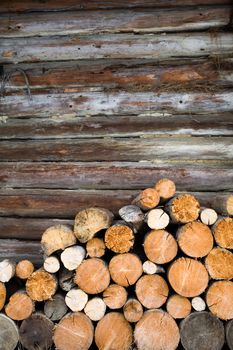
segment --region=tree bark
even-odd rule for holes
[[[67,292],[73,288],[74,287],[75,287],[74,279],[74,275],[75,275],[73,271],[70,271],[64,268],[63,268],[59,270],[59,272],[58,279],[60,288],[64,291]]]

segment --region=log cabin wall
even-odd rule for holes
[[[231,0],[131,0],[127,1],[117,0],[100,1],[92,0],[41,0],[8,1],[2,0],[0,4],[0,70],[1,76],[0,127],[0,259],[7,257],[18,259],[25,257],[39,263],[39,239],[44,229],[56,223],[72,223],[77,210],[89,206],[105,206],[116,212],[123,205],[129,203],[138,190],[151,185],[160,177],[169,177],[177,183],[178,190],[194,192],[207,205],[233,189],[233,118],[233,52],[232,9]]]

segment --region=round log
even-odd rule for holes
[[[27,279],[26,286],[26,290],[31,299],[35,301],[42,301],[50,299],[55,293],[57,288],[57,281],[55,277],[47,272],[42,270],[38,270],[34,272],[33,272],[31,276]]]
[[[47,317],[53,321],[58,321],[62,318],[63,318],[66,313],[67,313],[68,309],[67,305],[66,305],[64,296],[60,294],[55,294],[52,299],[45,302],[44,307],[44,312]]]
[[[171,180],[166,178],[162,178],[155,184],[155,188],[159,194],[160,197],[162,201],[165,201],[171,198],[175,195],[176,189],[175,183]]]
[[[130,298],[125,304],[123,308],[123,310],[124,316],[127,321],[131,323],[135,323],[139,321],[141,318],[143,314],[143,308],[140,302],[136,299]]]
[[[229,320],[233,318],[233,282],[229,281],[217,281],[219,282],[214,282],[209,288],[207,292],[206,299],[207,305],[209,309],[214,315],[223,320]]]
[[[203,311],[201,312],[195,312],[191,314],[181,322],[180,328],[181,342],[185,350],[195,350],[193,349],[204,350],[208,349],[215,350],[221,350],[224,344],[224,328],[222,322],[217,318],[208,312]]]
[[[86,245],[87,257],[96,258],[94,257],[99,258],[103,256],[104,256],[106,247],[104,242],[103,239],[102,239],[95,237],[88,241]]]
[[[150,228],[158,230],[166,228],[168,226],[170,219],[167,213],[162,209],[151,209],[147,214],[145,218],[145,221]]]
[[[136,205],[128,205],[123,207],[119,210],[119,214],[122,219],[126,222],[132,224],[135,229],[139,228],[143,222],[144,218],[144,214],[140,208]]]
[[[214,237],[218,245],[223,248],[233,249],[233,219],[228,217],[227,218],[223,218],[218,220],[215,224],[213,228],[213,231]]]
[[[213,247],[214,240],[210,228],[206,225],[198,221],[194,221],[184,225],[180,227],[177,233],[177,239],[180,249],[188,256],[196,258],[203,257],[209,253]]]
[[[81,211],[76,215],[75,219],[74,228],[74,232],[76,236],[81,243],[86,243],[86,242],[94,237],[96,233],[103,229],[107,229],[112,223],[114,215],[108,210],[103,208],[88,208],[86,209]]]
[[[146,275],[147,274],[164,273],[165,271],[163,267],[155,264],[155,263],[152,262],[148,260],[143,263],[143,271]]]
[[[98,297],[96,297],[88,301],[84,309],[85,314],[93,321],[97,321],[101,320],[104,316],[106,311],[106,305],[102,299]]]
[[[204,311],[206,307],[205,301],[200,297],[194,297],[191,302],[192,306],[194,310],[200,312],[200,311]]]
[[[50,256],[45,258],[43,266],[45,271],[49,272],[50,273],[57,273],[55,272],[59,271],[60,267],[60,263],[57,257],[53,256]]]
[[[59,250],[63,250],[67,247],[75,244],[76,242],[76,238],[71,228],[65,225],[57,225],[55,226],[49,227],[42,235],[41,241],[41,245],[43,250],[47,256],[48,256],[55,252]]]
[[[172,263],[168,271],[168,279],[171,285],[175,292],[182,296],[189,297],[194,297],[199,295],[204,292],[207,287],[209,279],[207,270],[202,263],[193,259],[187,258],[179,258]]]
[[[225,330],[226,336],[226,341],[228,346],[230,350],[233,350],[233,320],[231,320],[227,322]]]
[[[6,259],[0,262],[0,282],[5,283],[5,282],[9,282],[12,277],[14,276],[15,272],[15,263],[9,260],[10,259]]]
[[[143,271],[142,268],[142,264],[139,258],[134,254],[128,253],[123,253],[125,254],[120,254],[115,256],[110,260],[109,267],[110,274],[113,281],[121,286],[126,287],[135,284],[135,283],[141,275]]]
[[[18,328],[14,322],[4,314],[0,314],[0,350],[15,350],[19,340],[19,333]]]
[[[105,243],[106,247],[116,253],[126,253],[133,247],[134,243],[134,236],[133,232],[131,228],[125,225],[115,225],[108,228],[105,233]]]
[[[118,309],[122,307],[126,303],[127,299],[127,292],[125,288],[119,285],[115,284],[112,284],[108,286],[108,287],[103,293],[103,299],[106,305],[111,309]]]
[[[15,273],[18,278],[25,280],[33,273],[34,269],[34,265],[28,260],[23,260],[19,262],[18,262],[16,266],[16,270]]]
[[[160,197],[158,193],[155,188],[147,188],[139,193],[139,195],[133,200],[132,204],[135,204],[141,208],[141,209],[146,210],[152,209],[156,207],[159,203],[160,199]]]
[[[135,327],[134,334],[135,342],[138,350],[175,350],[178,346],[180,338],[179,329],[175,321],[168,313],[161,310],[150,310],[144,313],[144,314]]]
[[[200,210],[200,205],[198,201],[193,195],[187,194],[182,194],[170,200],[166,206],[167,209],[170,215],[170,217],[173,223],[186,223],[191,222],[197,220]]]
[[[72,313],[66,315],[57,325],[54,332],[54,342],[57,350],[88,350],[92,343],[94,335],[94,328],[92,323],[90,319],[84,313],[80,312]]]
[[[80,289],[76,288],[72,288],[66,295],[65,298],[65,302],[68,307],[74,312],[83,310],[88,300],[88,296],[85,292]]]
[[[200,218],[202,222],[203,223],[207,225],[213,225],[217,220],[218,216],[215,210],[210,208],[206,208],[202,209],[200,214]]]
[[[10,298],[8,303],[5,308],[5,312],[7,316],[16,321],[20,321],[24,320],[30,316],[34,310],[34,304],[30,297],[24,291],[20,291],[15,293],[10,297]]]
[[[23,347],[28,350],[36,350],[41,349],[45,350],[49,349],[52,345],[53,328],[54,328],[53,322],[44,315],[39,313],[35,313],[21,323],[20,330],[19,329],[20,337],[20,341]]]
[[[233,253],[228,250],[221,248],[217,247],[217,248],[212,249],[208,255],[205,260],[205,265],[211,277],[212,278],[218,280],[225,279],[229,279],[229,280],[233,278]]]
[[[70,271],[64,268],[63,268],[59,270],[59,275],[58,279],[60,288],[64,291],[68,292],[70,290],[75,287],[74,278],[74,272],[72,271]]]
[[[111,312],[104,316],[98,323],[96,327],[95,334],[95,341],[98,349],[104,349],[125,350],[130,350],[133,340],[133,332],[132,328],[128,322],[122,314],[115,312]]]
[[[0,282],[0,309],[1,311],[3,307],[4,307],[6,299],[6,288],[4,283]]]
[[[76,269],[81,263],[84,260],[86,253],[85,249],[81,246],[76,246],[78,245],[66,248],[63,252],[62,252],[60,257],[62,262],[66,269],[71,270],[71,271]]]
[[[144,307],[145,307],[149,309],[154,308],[158,308],[163,305],[166,301],[168,296],[169,290],[168,286],[165,280],[159,275],[144,275],[137,281],[135,291],[138,299]]]
[[[160,264],[164,264],[169,262],[174,259],[177,254],[178,250],[178,246],[175,239],[174,238],[171,234],[164,230],[151,230],[146,236],[144,242],[144,250],[146,255],[149,260],[155,263]]]
[[[76,270],[76,273],[74,281],[82,290],[89,294],[97,294],[103,292],[108,286],[110,282],[110,276],[108,268],[104,261],[98,258],[92,258],[85,260],[80,264]]]
[[[181,319],[186,317],[190,314],[192,306],[191,307],[191,303],[188,298],[181,296],[177,294],[173,294],[175,295],[170,296],[168,300],[167,299],[166,308],[167,312],[175,319]]]

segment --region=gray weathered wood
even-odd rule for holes
[[[18,328],[14,322],[9,318],[5,315],[1,313],[0,316],[0,350],[14,350],[17,344],[19,339],[19,335]]]
[[[45,315],[53,321],[58,321],[67,313],[68,309],[65,302],[64,296],[61,294],[58,293],[53,296],[52,300],[49,300],[45,302],[44,307],[44,311]]]
[[[34,241],[28,241],[9,239],[0,239],[0,261],[7,258],[13,260],[17,262],[25,259],[30,260],[33,264],[37,265],[42,263],[42,259],[43,257],[40,245],[40,242]]]

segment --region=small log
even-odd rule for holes
[[[18,291],[11,296],[8,303],[5,308],[5,312],[7,316],[16,321],[21,321],[27,318],[31,315],[34,310],[34,304],[30,297],[27,295],[25,291]]]
[[[183,257],[176,260],[170,265],[168,272],[168,279],[171,285],[175,292],[182,296],[189,297],[194,297],[199,295],[204,292],[207,287],[209,279],[207,270],[202,263],[193,259]]]
[[[59,283],[59,287],[64,291],[68,292],[70,290],[75,287],[74,278],[74,272],[72,271],[70,271],[64,268],[63,268],[59,270],[59,275],[58,279]]]
[[[141,318],[143,314],[143,308],[140,302],[136,299],[130,298],[125,304],[123,308],[123,310],[124,316],[127,321],[131,323],[135,323],[139,321]]]
[[[164,178],[162,179],[161,179],[155,184],[155,188],[159,195],[162,202],[166,201],[174,196],[176,191],[176,187],[175,183],[172,180]]]
[[[104,349],[125,350],[130,350],[133,340],[133,331],[131,326],[121,313],[115,312],[110,312],[101,319],[98,323],[96,327],[95,334],[95,341],[98,349]]]
[[[211,225],[213,225],[217,220],[218,216],[215,210],[210,208],[205,208],[201,210],[200,214],[200,218],[202,222],[203,223],[210,226]]]
[[[84,259],[86,255],[86,251],[85,250],[82,246],[76,246],[78,245],[66,248],[63,252],[62,252],[60,257],[62,262],[66,269],[71,270],[71,271],[76,269],[81,263]]]
[[[66,313],[67,313],[68,309],[67,305],[66,305],[64,296],[61,294],[55,294],[51,300],[47,300],[44,305],[44,314],[52,321],[58,321],[62,319]]]
[[[200,210],[200,205],[198,201],[193,195],[187,194],[182,194],[178,196],[177,196],[172,199],[167,203],[166,208],[167,209],[171,219],[173,223],[186,223],[194,221],[198,218]]]
[[[84,313],[80,312],[70,313],[65,316],[57,325],[54,332],[54,337],[53,337],[56,348],[60,350],[88,350],[92,343],[94,335],[94,328],[92,323],[90,319]]]
[[[178,246],[176,241],[175,239],[171,234],[164,230],[151,230],[146,236],[144,242],[144,250],[146,255],[149,260],[155,263],[160,264],[164,264],[169,262],[173,259],[174,259],[177,254],[178,250]]]
[[[206,304],[204,300],[200,297],[194,297],[191,302],[192,306],[194,310],[200,312],[205,310],[206,308]]]
[[[103,239],[95,237],[88,241],[86,245],[87,257],[96,258],[94,257],[99,258],[103,256],[104,256],[106,247],[104,242]]]
[[[209,312],[204,311],[200,312],[195,312],[191,314],[181,322],[180,327],[181,342],[185,350],[195,350],[193,349],[204,350],[208,349],[215,350],[221,350],[224,344],[224,330],[223,323],[217,318]]]
[[[74,281],[82,290],[89,294],[97,294],[103,292],[108,286],[110,282],[110,274],[107,266],[104,261],[98,258],[92,258],[85,260],[80,264],[76,270],[76,273]]]
[[[126,287],[130,286],[128,285],[133,285],[138,280],[141,275],[143,271],[142,268],[142,264],[139,258],[135,254],[127,253],[123,253],[125,254],[120,254],[115,256],[110,260],[109,267],[110,274],[113,281],[121,286]]]
[[[219,282],[214,282],[209,288],[207,292],[206,299],[207,305],[209,309],[214,315],[223,320],[229,320],[233,318],[233,282],[231,281],[217,281]]]
[[[0,313],[0,350],[15,350],[19,340],[19,333],[18,328],[14,322],[9,318],[5,315]]]
[[[152,188],[147,188],[139,193],[139,195],[133,200],[132,204],[134,204],[140,207],[141,209],[146,210],[152,209],[156,207],[159,203],[160,199],[160,197],[156,189]]]
[[[205,260],[205,265],[211,277],[212,278],[218,280],[225,279],[229,280],[233,278],[233,253],[228,250],[221,248],[217,247],[217,248],[212,249],[208,255]]]
[[[175,319],[181,319],[186,317],[190,314],[192,306],[191,307],[191,303],[188,298],[181,296],[177,294],[173,294],[175,295],[170,296],[168,300],[167,299],[166,308],[167,312]]]
[[[170,219],[167,213],[162,209],[151,209],[147,214],[145,218],[145,220],[148,226],[152,229],[157,229],[157,230],[166,228],[168,226]]]
[[[12,277],[14,276],[15,272],[15,263],[9,260],[10,259],[6,259],[0,262],[0,282],[5,283],[5,282],[9,282]]]
[[[214,242],[212,234],[210,228],[206,225],[198,221],[194,221],[184,225],[179,228],[177,234],[177,238],[178,244],[181,250],[189,257],[198,258],[206,256],[211,250],[213,247]]]
[[[138,231],[138,230],[141,226],[143,223],[144,218],[144,214],[140,208],[136,205],[126,205],[119,210],[119,214],[122,219],[126,222],[132,224],[134,231]]]
[[[113,218],[113,213],[106,209],[102,208],[88,208],[86,209],[81,211],[76,215],[75,219],[74,228],[74,232],[76,236],[81,243],[86,243],[86,242],[94,237],[96,233],[103,229],[107,229],[112,224]]]
[[[144,307],[150,309],[154,308],[158,308],[163,305],[166,301],[168,296],[169,290],[168,286],[165,280],[159,275],[144,275],[137,281],[135,291],[138,299]]]
[[[85,314],[93,321],[97,321],[101,320],[104,316],[106,311],[106,305],[102,299],[98,297],[96,297],[88,301],[84,309]]]
[[[34,270],[34,265],[28,260],[21,260],[21,261],[17,263],[15,273],[18,278],[25,280],[30,277]]]
[[[80,311],[83,310],[88,301],[88,295],[82,290],[77,288],[73,288],[66,294],[65,298],[65,302],[68,307],[74,312]]]
[[[26,290],[31,299],[35,301],[42,301],[50,299],[55,294],[57,287],[57,281],[55,277],[51,274],[45,271],[41,270],[36,270],[38,271],[33,272],[31,276],[27,279],[26,286]]]
[[[218,245],[223,248],[233,249],[233,219],[229,217],[225,218],[223,218],[218,220],[213,227],[213,231],[214,237]]]
[[[211,205],[217,212],[218,213],[224,216],[232,216],[233,214],[233,195],[231,194],[222,194],[221,196],[221,200],[219,200],[218,196],[216,196],[212,199],[211,204]]]
[[[233,320],[229,320],[231,321],[228,321],[225,328],[226,340],[228,346],[230,350],[233,350]]]
[[[63,250],[67,247],[75,244],[76,242],[76,237],[75,237],[71,228],[65,225],[55,225],[57,226],[52,226],[50,227],[42,234],[41,243],[42,248],[46,255],[48,256],[55,252],[59,250]]]
[[[53,322],[44,315],[40,313],[35,313],[25,320],[22,323],[19,330],[20,336],[20,341],[23,347],[24,347],[28,350],[34,350],[41,349],[45,350],[49,349],[52,345],[53,341],[52,339],[54,326]]]
[[[133,232],[131,228],[125,225],[115,225],[108,228],[105,233],[105,239],[104,237],[106,247],[116,253],[127,253],[133,247],[134,243],[134,236]]]
[[[106,305],[111,309],[118,309],[123,307],[127,300],[127,292],[125,288],[119,285],[115,284],[112,284],[108,286],[108,287],[103,293],[103,299]]]
[[[3,307],[4,307],[6,299],[6,288],[4,283],[0,282],[0,309],[1,311]]]
[[[173,350],[177,349],[180,340],[179,329],[174,319],[166,312],[162,310],[150,310],[146,311],[135,327],[134,333],[134,337],[136,345],[138,350]]]
[[[163,267],[155,264],[155,263],[152,262],[148,260],[143,263],[143,272],[146,274],[150,274],[148,275],[152,274],[159,273],[164,273],[165,271]]]
[[[50,273],[57,273],[55,272],[59,271],[60,267],[60,263],[58,258],[54,256],[50,256],[45,258],[43,266],[45,271],[49,272]]]

